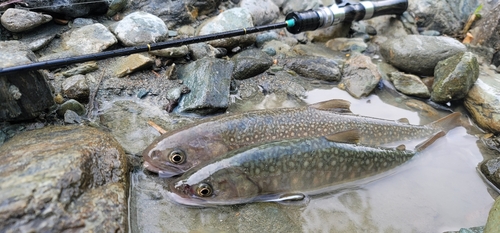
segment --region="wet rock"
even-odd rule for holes
[[[197,0],[175,1],[153,0],[146,0],[144,1],[130,1],[130,3],[127,7],[126,13],[142,11],[155,15],[163,20],[169,28],[175,28],[175,27],[192,23],[196,21],[197,17],[211,13],[217,10],[222,0]]]
[[[176,106],[177,108],[177,106],[182,95],[182,94],[186,94],[190,92],[190,88],[185,85],[180,85],[180,86],[170,89],[167,93],[167,98],[169,101],[165,109],[169,113],[173,111]]]
[[[145,12],[135,12],[128,15],[120,21],[110,27],[111,30],[116,36],[121,43],[127,46],[133,46],[146,44],[159,42],[166,38],[167,38],[168,29],[164,22],[158,17],[149,13]]]
[[[341,23],[343,24],[338,24],[330,27],[322,28],[312,31],[308,31],[304,33],[308,41],[315,42],[325,42],[329,40],[334,38],[338,38],[347,37],[349,33],[350,28],[350,24],[348,23]]]
[[[445,103],[454,100],[459,100],[464,98],[477,79],[479,74],[479,66],[475,55],[469,52],[462,54],[458,54],[438,63],[435,69],[435,79],[432,88],[431,98],[434,102],[441,103]]]
[[[81,74],[86,74],[94,71],[98,69],[99,68],[96,62],[95,61],[91,61],[82,64],[76,67],[60,73],[66,77],[68,77]]]
[[[434,119],[438,119],[439,117],[439,112],[431,106],[427,104],[424,102],[414,99],[409,99],[405,101],[405,105],[414,110],[418,112],[418,113],[421,118]]]
[[[64,122],[70,124],[78,124],[82,122],[82,120],[80,116],[75,112],[71,110],[66,110],[66,112],[64,114]]]
[[[346,57],[345,53],[337,51],[334,51],[322,44],[299,44],[295,46],[294,46],[292,50],[298,55],[303,56],[318,56],[323,57],[334,60],[342,67],[345,62]]]
[[[481,19],[475,23],[474,28],[470,31],[473,36],[472,44],[482,45],[488,47],[495,48],[496,50],[500,49],[500,35],[497,33],[500,29],[500,5],[497,6],[490,10],[487,15],[483,15]]]
[[[500,198],[497,198],[493,206],[490,210],[488,217],[487,222],[484,228],[484,233],[493,233],[498,232],[498,229],[500,229]]]
[[[153,55],[162,57],[173,58],[184,57],[189,54],[189,50],[187,45],[182,45],[184,46],[156,50],[149,52],[149,53]]]
[[[459,231],[447,231],[443,233],[483,233],[484,229],[484,226],[480,226],[478,227],[462,228],[461,227]]]
[[[253,27],[252,16],[248,10],[243,8],[232,8],[212,18],[201,25],[197,34],[200,35],[204,35],[228,31],[238,29]],[[222,47],[231,49],[238,46],[243,47],[247,45],[254,44],[256,35],[252,34],[247,35],[217,40],[207,42],[211,45],[215,47]]]
[[[399,38],[407,36],[409,34],[405,28],[404,24],[396,18],[392,16],[379,16],[381,17],[376,17],[365,21],[377,31],[377,37],[375,39],[383,38],[385,40],[389,38],[396,39],[394,38]]]
[[[235,55],[231,59],[234,63],[234,69],[232,77],[235,79],[245,79],[250,78],[259,74],[267,70],[274,63],[270,56],[266,54],[266,53],[256,49],[249,49]]]
[[[0,147],[0,157],[3,162],[0,166],[0,206],[1,232],[62,232],[69,229],[75,232],[101,231],[106,232],[127,232],[127,184],[128,170],[125,155],[119,144],[109,134],[94,128],[82,126],[58,126],[25,132],[16,136]]]
[[[87,102],[89,99],[90,89],[86,79],[84,75],[76,75],[68,78],[63,81],[62,86],[62,91],[64,95],[68,98],[77,100],[81,102]]]
[[[179,102],[178,111],[188,113],[188,112],[203,115],[211,114],[223,111],[229,106],[229,93],[231,76],[234,66],[232,62],[220,59],[208,58],[204,58],[186,65],[178,70],[178,76],[191,91],[191,92],[183,96]]]
[[[342,68],[335,60],[317,56],[306,56],[302,57],[291,58],[286,60],[286,67],[294,71],[298,74],[305,77],[328,81],[339,81],[341,77]]]
[[[15,121],[31,119],[35,118],[54,105],[52,93],[44,73],[37,71],[25,71],[12,74],[0,75],[0,103],[2,103],[0,110],[0,121]],[[0,41],[0,68],[29,64],[37,61],[35,54],[21,42],[17,41]],[[15,86],[20,94],[13,95],[9,90],[11,86]]]
[[[397,90],[407,95],[415,96],[423,98],[429,98],[430,94],[429,90],[425,84],[423,83],[419,77],[414,75],[402,73],[403,72],[394,72],[390,74],[390,78],[394,85]]]
[[[60,116],[64,116],[64,115],[67,110],[71,110],[75,112],[79,115],[84,115],[86,112],[85,106],[73,99],[69,99],[69,100],[63,103],[57,111],[57,114]]]
[[[494,185],[499,189],[500,189],[500,158],[495,158],[482,162],[479,166],[479,168],[483,175]]]
[[[212,46],[208,44],[204,43],[196,43],[198,44],[194,44],[188,45],[189,52],[193,60],[197,60],[201,59],[205,57],[209,57],[213,58],[220,57],[226,55],[227,51],[219,48],[215,48]]]
[[[265,25],[274,22],[280,15],[280,10],[272,0],[243,0],[239,3],[239,7],[244,8],[248,10],[252,16],[253,20],[253,24],[256,26]]]
[[[270,40],[272,41],[265,42],[262,50],[267,51],[274,51],[276,55],[277,54],[285,54],[289,52],[291,48],[288,44],[281,42],[283,41],[274,40]]]
[[[18,9],[12,8],[8,8],[2,15],[0,19],[2,25],[8,30],[12,32],[22,32],[30,30],[39,26],[52,20],[52,16],[25,10]]]
[[[431,36],[410,35],[400,38],[391,38],[380,45],[380,52],[385,59],[392,65],[405,72],[420,75],[432,76],[434,73],[434,69],[438,62],[452,56],[466,51],[466,47],[458,41],[452,38],[439,36],[439,37]]]
[[[479,4],[477,0],[466,1],[458,0],[436,1],[428,0],[421,1],[409,1],[409,11],[414,12],[417,19],[417,26],[429,30],[435,30],[444,34],[453,35],[460,33],[470,14],[472,14]]]
[[[94,53],[101,52],[112,45],[116,44],[117,40],[113,34],[103,25],[99,23],[89,25],[78,28],[63,34],[62,38],[62,48],[66,54],[71,55],[81,55]],[[53,59],[48,56],[44,56],[40,60]]]
[[[367,56],[359,54],[356,54],[346,62],[341,83],[340,87],[344,87],[349,94],[356,98],[360,98],[368,95],[376,88],[378,84],[381,79],[381,75],[378,70],[376,65],[372,63],[371,58]]]
[[[44,1],[36,0],[22,0],[29,8],[39,9],[43,9],[43,11],[48,12],[59,14],[63,15],[70,18],[74,18],[84,16],[95,14],[99,15],[105,13],[108,8],[109,2],[107,1],[83,0],[68,0],[64,1],[58,0],[42,0]]]
[[[256,36],[256,47],[261,48],[265,42],[273,40],[277,40],[279,37],[278,33],[275,32],[275,31],[271,31],[269,32],[265,32]]]
[[[154,63],[153,59],[146,54],[133,54],[126,57],[122,58],[120,58],[116,63],[113,74],[114,73],[117,77],[123,77],[136,71],[144,68],[149,67]]]
[[[464,104],[466,108],[472,116],[476,123],[483,129],[495,133],[500,133],[500,81],[496,78],[494,74],[487,75],[481,74],[476,82],[467,94],[464,100]]]
[[[365,51],[366,50],[368,46],[364,41],[362,38],[336,38],[330,40],[326,42],[326,46],[331,49],[335,51],[353,52],[357,52],[361,53]]]

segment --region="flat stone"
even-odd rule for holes
[[[168,29],[166,25],[163,20],[156,16],[152,14],[145,12],[135,12],[128,15],[120,21],[110,27],[112,31],[120,41],[122,43],[127,46],[141,45],[159,42],[168,37]]]
[[[63,34],[62,49],[70,52],[75,55],[81,55],[94,53],[101,52],[111,46],[117,43],[117,40],[113,34],[103,25],[99,23],[89,25],[78,28]]]
[[[68,98],[77,100],[81,102],[88,102],[89,98],[90,90],[88,83],[84,75],[76,75],[68,78],[63,81],[62,86],[62,91],[64,95]]]
[[[500,133],[500,81],[496,78],[496,74],[484,74],[482,72],[478,79],[467,94],[464,100],[464,105],[476,123],[483,129],[493,133]]]
[[[467,47],[453,38],[441,36],[431,36],[409,35],[398,38],[391,38],[380,45],[380,52],[386,61],[404,72],[419,75],[432,76],[434,73],[434,69],[438,62],[457,54],[465,52]]]
[[[178,69],[178,76],[191,91],[191,92],[182,96],[177,109],[178,112],[193,113],[204,115],[222,112],[229,106],[229,95],[231,76],[233,69],[233,62],[214,58],[203,58]]]
[[[298,57],[292,58],[285,60],[286,67],[294,71],[298,74],[304,77],[328,81],[339,81],[341,77],[342,68],[335,60],[322,57],[318,56],[302,56]]]
[[[0,158],[3,162],[0,166],[0,217],[2,221],[2,231],[9,232],[62,232],[69,229],[74,232],[127,232],[127,213],[128,169],[125,155],[120,146],[111,135],[95,128],[83,126],[55,126],[24,132],[17,135],[0,147]]]
[[[205,35],[239,29],[248,28],[254,26],[251,13],[246,9],[238,7],[227,10],[212,18],[208,20],[200,26],[197,35]],[[247,35],[234,37],[231,38],[221,39],[206,42],[215,47],[233,48],[238,46],[243,47],[247,45],[254,44],[256,35],[252,34]]]
[[[12,32],[22,32],[30,30],[39,26],[52,20],[52,16],[31,11],[24,10],[12,8],[8,8],[2,15],[0,19],[2,25],[8,30]]]
[[[68,77],[80,74],[84,74],[92,72],[98,69],[99,68],[96,61],[90,61],[77,66],[77,67],[70,69],[66,71],[61,72],[61,74],[67,77]]]
[[[149,53],[156,56],[171,58],[183,57],[189,54],[189,50],[187,45],[182,45],[184,46],[169,48],[157,50],[154,50],[150,52]]]
[[[134,71],[142,69],[151,66],[154,62],[152,58],[146,55],[140,54],[133,54],[126,57],[122,58],[121,58],[117,61],[115,66],[114,69],[114,74],[118,77],[123,77],[134,72]]]
[[[380,74],[376,65],[372,63],[371,58],[367,56],[359,54],[355,54],[346,62],[340,87],[345,88],[347,92],[356,98],[360,98],[364,96],[368,96],[377,86],[381,79],[381,74]]]
[[[392,72],[390,75],[391,80],[397,90],[407,95],[415,96],[423,98],[428,98],[430,97],[430,93],[428,88],[427,87],[418,76],[407,74],[400,72]]]
[[[438,103],[445,103],[450,101],[463,99],[476,81],[479,75],[479,67],[476,56],[469,52],[455,55],[438,63],[435,69],[435,79],[432,87],[431,100]]]

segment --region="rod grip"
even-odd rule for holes
[[[371,1],[374,6],[374,12],[372,17],[376,17],[382,15],[401,14],[407,10],[408,6],[408,0],[386,0],[382,1]]]
[[[307,10],[309,11],[299,12],[292,12],[288,14],[287,13],[286,20],[294,19],[295,23],[292,27],[287,27],[287,30],[291,33],[296,34],[305,31],[312,31],[317,29],[320,25],[320,18],[317,12],[313,10]]]

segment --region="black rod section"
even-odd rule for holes
[[[8,74],[21,71],[28,71],[42,69],[47,69],[59,67],[71,64],[104,59],[114,57],[155,50],[197,43],[243,35],[264,31],[287,27],[287,22],[283,22],[272,24],[243,29],[238,29],[229,31],[198,36],[182,39],[162,42],[151,44],[143,45],[96,53],[67,58],[57,59],[10,67],[0,68],[0,75],[4,74]]]

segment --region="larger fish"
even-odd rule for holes
[[[235,149],[250,145],[279,140],[307,137],[318,137],[352,129],[358,129],[360,133],[360,143],[366,145],[376,145],[427,137],[441,130],[446,131],[459,125],[460,113],[454,113],[428,125],[410,125],[404,119],[397,121],[380,119],[352,114],[349,109],[350,102],[343,100],[331,100],[304,107],[260,110],[235,114],[228,114],[208,119],[187,127],[169,132],[156,139],[143,153],[144,165],[148,170],[158,173],[163,177],[169,177],[181,174],[200,163],[214,158]]]
[[[399,148],[395,149],[368,147],[348,143],[358,136],[344,136],[353,132],[349,131],[327,137],[295,139],[280,141],[238,149],[212,161],[197,166],[169,184],[169,196],[176,202],[188,205],[202,206],[235,204],[253,202],[283,200],[288,198],[316,192],[331,186],[372,176],[389,170],[408,161],[415,155],[415,151],[410,151]],[[437,138],[445,134],[441,133],[433,137],[426,143],[419,147],[423,149]]]

